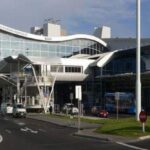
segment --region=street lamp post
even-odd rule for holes
[[[137,42],[136,57],[136,118],[138,122],[139,120],[139,116],[141,109],[141,63],[140,58],[141,54],[140,47],[141,49],[140,44],[140,40],[141,36],[140,33],[141,35],[140,31],[141,25],[141,20],[140,16],[141,12],[141,0],[136,0],[136,34]]]

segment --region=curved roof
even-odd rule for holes
[[[107,46],[107,43],[100,39],[96,37],[91,35],[81,34],[72,35],[68,36],[52,37],[48,37],[41,35],[43,36],[37,35],[36,35],[25,32],[20,31],[6,26],[0,24],[0,30],[4,31],[8,33],[13,34],[17,36],[19,36],[30,39],[35,40],[43,41],[52,42],[59,42],[72,40],[77,39],[87,39],[95,41],[102,44],[103,46]]]

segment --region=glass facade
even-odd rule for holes
[[[135,94],[136,73],[136,49],[128,49],[130,50],[125,50],[117,52],[113,56],[110,60],[104,67],[100,68],[96,66],[92,68],[93,74],[95,78],[94,79],[94,88],[95,104],[97,104],[95,99],[99,99],[99,101],[98,105],[104,106],[104,104],[106,104],[105,98],[105,94],[108,93],[122,92]],[[150,101],[150,97],[148,93],[150,90],[150,82],[149,77],[150,65],[150,46],[145,46],[141,47],[141,79],[142,89],[141,87],[142,93],[142,108],[143,108],[148,112],[150,112],[150,105],[149,107]]]
[[[98,67],[94,67],[93,70],[94,68],[94,76],[107,75],[114,75],[128,73],[135,73],[136,71],[136,55],[134,50],[134,53],[130,54],[126,53],[123,54],[125,55],[120,55],[120,53],[114,56],[111,61],[102,68],[102,69]],[[146,64],[143,60],[143,58],[146,59],[144,58],[149,57],[147,56],[145,57],[146,56],[142,54],[141,65],[141,72],[143,72],[147,71]]]
[[[131,73],[135,73],[136,69],[135,58],[133,57],[129,57],[127,58],[118,58],[113,60],[109,63],[103,68],[103,75],[112,75],[116,74]]]
[[[36,40],[28,39],[21,37],[14,36],[13,34],[3,33],[5,32],[0,32],[0,54],[1,58],[6,57],[12,55],[22,54],[26,56],[43,57],[47,57],[51,56],[51,57],[55,56],[60,57],[68,57],[77,54],[81,53],[82,54],[88,54],[92,55],[94,54],[98,54],[104,51],[108,51],[106,50],[108,49],[101,44],[95,41],[87,39],[77,39],[59,42],[55,42],[49,41],[50,42],[40,41]]]
[[[132,56],[134,57],[127,57],[121,58],[117,58],[113,60],[109,63],[103,68],[103,73],[101,74],[106,75],[113,75],[118,74],[131,73],[135,73],[136,71],[136,57]],[[141,59],[141,72],[142,72],[146,71],[145,64]]]

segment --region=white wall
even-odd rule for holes
[[[47,23],[43,25],[43,32],[44,36],[54,37],[59,36],[61,36],[61,26],[56,24],[48,23]]]
[[[102,38],[111,38],[111,28],[106,26],[101,26],[103,27],[97,27],[94,32],[94,35],[99,38],[101,39]]]
[[[90,64],[94,62],[94,60],[86,59],[79,59],[65,58],[61,58],[61,64],[67,66],[67,65],[70,66],[82,66],[83,68],[83,72],[87,69]]]

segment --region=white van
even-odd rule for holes
[[[24,117],[25,119],[26,115],[26,109],[23,104],[19,103],[15,104],[14,103],[13,110],[13,117]]]
[[[12,114],[13,112],[13,107],[11,103],[2,103],[1,106],[1,111],[2,115]]]

